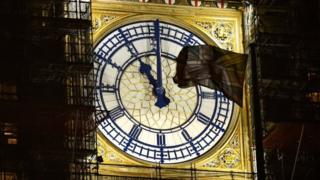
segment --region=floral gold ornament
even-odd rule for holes
[[[213,28],[213,32],[212,32],[214,36],[222,42],[225,42],[229,40],[232,36],[232,28],[231,26],[227,24],[221,23],[222,24],[218,24],[215,28],[214,30]]]
[[[221,152],[219,157],[221,164],[227,168],[234,168],[238,166],[240,162],[240,157],[238,153],[233,149],[229,148],[226,149],[222,152]]]

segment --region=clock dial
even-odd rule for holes
[[[129,115],[139,123],[145,127],[157,129],[170,129],[181,126],[184,123],[192,116],[197,106],[197,91],[195,87],[193,88],[182,89],[177,87],[172,78],[175,74],[176,64],[172,59],[161,57],[163,70],[162,68],[163,77],[167,77],[163,81],[163,86],[166,90],[166,96],[171,100],[169,104],[161,108],[154,105],[157,99],[153,92],[152,85],[150,85],[147,79],[139,71],[139,63],[136,61],[132,62],[129,66],[125,68],[120,80],[119,93],[122,105]],[[156,69],[156,57],[152,55],[144,57],[143,61],[151,65],[152,69]]]
[[[97,113],[96,117],[100,130],[110,142],[126,153],[136,158],[155,163],[179,163],[194,159],[204,154],[212,149],[224,135],[229,125],[233,110],[233,102],[228,99],[220,92],[200,86],[181,89],[174,83],[172,78],[175,74],[176,66],[175,60],[182,47],[205,44],[198,36],[183,28],[165,22],[149,21],[140,21],[119,27],[106,35],[96,46],[94,52],[95,56],[96,82],[96,101]],[[158,104],[161,94],[163,99],[159,106]]]

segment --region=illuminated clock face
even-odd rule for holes
[[[231,120],[234,104],[220,92],[200,86],[180,89],[173,81],[176,70],[176,64],[175,60],[183,46],[206,44],[197,35],[181,27],[169,23],[156,21],[139,21],[121,26],[107,34],[94,48],[96,76],[96,106],[97,110],[96,117],[100,130],[109,141],[124,152],[136,158],[154,163],[179,163],[195,159],[211,150],[223,136],[227,130]]]

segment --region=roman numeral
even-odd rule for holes
[[[202,123],[206,125],[209,124],[211,119],[205,115],[201,113],[200,112],[197,116],[198,120]]]
[[[222,98],[225,102],[225,98],[226,99],[224,95],[219,93],[219,94],[216,92],[206,92],[202,91],[201,93],[201,97],[204,99],[213,99]]]
[[[215,94],[211,92],[201,92],[201,95],[203,99],[215,99]]]
[[[140,126],[136,125],[134,125],[130,131],[128,135],[129,135],[129,138],[128,143],[127,141],[125,148],[124,146],[124,151],[127,151],[130,146],[131,142],[132,144],[133,139],[137,139],[140,134],[142,130],[142,128]]]
[[[102,83],[101,82],[101,86],[98,87],[102,92],[115,93],[116,89],[115,85],[107,85],[109,84],[105,85]]]
[[[140,126],[136,125],[134,125],[131,130],[130,129],[129,135],[131,139],[137,139],[140,134],[142,130],[142,128]]]
[[[110,111],[109,110],[109,115],[113,121],[114,120],[115,120],[123,116],[124,114],[124,112],[120,106],[119,106],[115,108]]]
[[[184,129],[182,130],[182,134],[185,139],[185,140],[190,141],[191,139],[191,137],[188,132]]]
[[[188,132],[188,130],[187,132],[184,128],[182,131],[182,134],[185,140],[187,140],[191,146],[194,152],[198,155],[200,155],[197,149],[194,144],[193,145],[192,139]],[[191,154],[189,150],[188,149],[188,153]]]
[[[157,142],[158,146],[165,146],[166,142],[165,141],[165,135],[163,134],[157,134]]]

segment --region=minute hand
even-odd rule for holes
[[[157,85],[156,90],[157,100],[155,104],[157,106],[160,108],[161,108],[169,104],[170,100],[165,96],[165,89],[163,88],[162,81],[162,72],[161,61],[161,57],[160,38],[160,24],[158,19],[154,22],[155,32],[156,48],[157,66]]]

